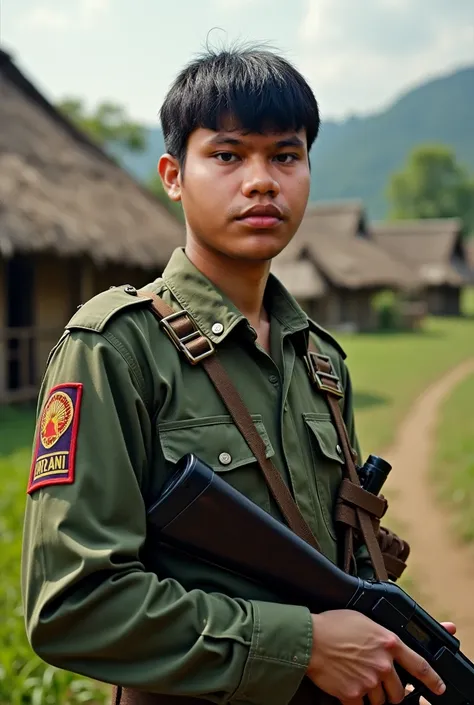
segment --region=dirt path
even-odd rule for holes
[[[474,360],[469,360],[452,370],[444,377],[425,391],[416,401],[400,428],[394,444],[385,454],[394,467],[387,488],[387,497],[390,503],[390,515],[403,528],[402,532],[413,548],[407,572],[413,579],[427,609],[438,619],[451,619],[458,624],[458,633],[463,651],[474,660],[474,548],[458,543],[450,527],[450,515],[436,503],[433,490],[429,483],[429,468],[435,443],[436,423],[446,398],[458,383],[474,371]]]

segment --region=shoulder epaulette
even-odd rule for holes
[[[311,331],[324,341],[330,344],[341,356],[344,361],[348,357],[344,350],[338,342],[328,331],[312,320],[313,319],[308,318],[309,327]]]
[[[80,306],[65,327],[66,330],[79,329],[93,330],[101,333],[109,321],[119,313],[134,308],[144,308],[148,305],[145,299],[137,297],[137,292],[136,288],[130,285],[114,287],[95,296],[84,304]]]

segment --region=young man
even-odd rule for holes
[[[311,682],[347,705],[361,705],[365,694],[372,705],[401,702],[404,692],[393,666],[395,659],[437,693],[443,688],[439,678],[424,661],[383,628],[359,614],[345,610],[312,614],[304,607],[280,604],[278,597],[234,575],[175,550],[156,547],[147,535],[146,514],[181,456],[192,451],[230,483],[270,513],[280,517],[254,457],[201,366],[188,364],[154,317],[147,302],[130,286],[102,293],[78,310],[50,357],[40,395],[35,451],[29,485],[24,538],[23,585],[27,630],[33,648],[47,662],[118,686],[116,703],[181,703],[184,696],[218,702],[284,705],[290,702],[323,702],[320,690],[304,695]],[[175,252],[161,278],[146,288],[164,299],[175,311],[184,310],[215,348],[215,352],[238,389],[275,464],[327,557],[337,561],[334,501],[341,478],[342,461],[336,433],[324,398],[311,387],[300,351],[306,349],[310,330],[319,349],[330,357],[344,388],[343,412],[352,445],[356,447],[350,382],[341,348],[328,333],[316,326],[269,271],[271,260],[287,246],[303,219],[310,187],[309,151],[319,130],[318,104],[305,80],[288,62],[266,51],[235,51],[207,55],[185,68],[171,88],[160,113],[168,152],[159,162],[159,172],[169,197],[184,204],[187,235],[186,248]]]

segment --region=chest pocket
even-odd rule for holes
[[[334,522],[334,513],[335,503],[342,478],[343,455],[338,443],[337,433],[329,413],[305,413],[303,416],[310,446],[313,465],[313,470],[311,478],[319,500],[320,508],[326,527],[333,539],[336,539],[336,532]]]
[[[263,474],[253,454],[230,416],[224,415],[160,423],[158,429],[161,446],[165,459],[174,465],[184,455],[192,452],[230,484],[266,511],[270,511],[270,497]],[[275,454],[267,433],[261,415],[252,415],[252,419],[265,445],[267,459]]]

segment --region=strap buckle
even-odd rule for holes
[[[201,333],[192,319],[186,311],[180,310],[160,319],[160,324],[179,352],[183,353],[191,364],[195,365],[214,353],[215,349],[213,343],[205,336]],[[180,321],[178,320],[185,316],[185,321],[188,325],[181,338],[173,326],[173,322]],[[202,352],[195,353],[188,347],[190,343],[196,342],[205,343],[206,347]]]
[[[304,358],[310,378],[320,391],[326,392],[341,399],[344,395],[344,391],[341,385],[339,378],[335,373],[331,358],[329,356],[309,351]]]

